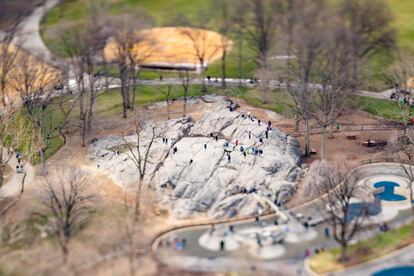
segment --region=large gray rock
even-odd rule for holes
[[[160,205],[172,208],[172,214],[178,217],[188,217],[200,212],[207,212],[209,216],[215,218],[239,215],[255,215],[260,209],[264,210],[268,208],[251,193],[256,193],[281,203],[286,202],[294,192],[296,180],[300,173],[301,153],[298,141],[276,129],[272,130],[268,139],[265,138],[266,122],[259,125],[257,120],[253,121],[237,112],[232,112],[226,107],[228,103],[221,97],[215,97],[211,110],[195,123],[188,118],[167,121],[156,125],[150,124],[143,128],[140,136],[141,156],[144,156],[151,138],[154,125],[160,137],[155,140],[150,151],[144,181],[155,190]],[[139,177],[137,168],[133,161],[133,154],[122,148],[125,142],[119,137],[106,137],[92,144],[89,150],[88,158],[99,165],[100,169],[105,171],[126,188],[136,187]],[[137,142],[137,134],[125,138],[129,144],[135,146]],[[262,150],[263,154],[257,155],[252,152],[254,148]],[[168,137],[168,145],[163,144],[162,137]],[[115,153],[117,148],[121,149],[119,156]],[[226,141],[230,143],[229,147],[223,147]],[[245,157],[241,150],[241,146],[247,153]],[[210,138],[211,133],[219,139]],[[132,150],[137,157],[136,147]],[[176,146],[177,152],[172,151]],[[227,155],[231,156],[230,162]]]

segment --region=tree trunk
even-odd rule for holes
[[[46,174],[46,162],[45,153],[45,149],[42,147],[39,151],[41,162],[41,169],[40,174],[41,176],[45,176]]]
[[[200,66],[201,82],[201,93],[205,94],[206,92],[207,94],[207,89],[205,79],[205,73],[204,60],[202,59],[198,60],[200,61],[200,64],[201,68]]]
[[[136,197],[135,208],[135,223],[138,219],[140,214],[140,206],[141,196],[143,180],[144,176],[142,175],[141,174],[139,180],[138,184],[138,188]]]
[[[184,88],[184,97],[183,112],[183,117],[185,117],[187,113],[187,95],[188,91],[187,93],[188,89],[186,88]]]
[[[243,58],[242,54],[243,48],[243,41],[240,34],[239,43],[238,61],[239,77],[239,86],[243,85],[242,84],[243,74]]]
[[[88,109],[87,114],[87,120],[86,132],[90,133],[92,129],[93,114],[93,110],[96,98],[96,92],[92,90],[90,92],[90,96]]]
[[[299,126],[300,120],[298,115],[296,113],[295,118],[295,127],[294,131],[297,132],[299,131]]]
[[[132,99],[132,103],[131,110],[134,110],[135,106],[136,95],[137,87],[137,77],[138,77],[134,69],[133,78],[133,82]]]
[[[221,85],[222,89],[225,89],[226,87],[226,57],[227,53],[226,50],[224,50],[222,55],[221,62],[221,67],[222,81]]]
[[[167,112],[168,120],[172,119],[170,117],[170,105],[168,97],[166,100],[167,108]]]
[[[346,242],[342,242],[344,243],[341,243],[341,253],[339,261],[342,262],[346,262],[344,261],[348,260],[347,252],[348,244]]]
[[[321,139],[321,147],[320,160],[326,159],[325,158],[325,150],[326,142],[326,138],[327,130],[326,132],[327,127],[325,126],[324,125]]]
[[[305,150],[304,154],[307,158],[310,154],[310,148],[309,131],[309,120],[306,115],[304,119],[305,123],[305,133],[304,138]]]
[[[410,181],[409,186],[410,184],[409,188],[410,194],[410,199],[412,211],[414,212],[414,192],[413,188],[414,190],[413,186],[414,182],[412,181]]]
[[[119,67],[121,82],[121,91],[120,89],[122,100],[123,114],[123,118],[127,118],[127,112],[129,99],[127,91],[127,73],[126,74],[127,67],[122,64],[120,64]]]
[[[4,172],[6,164],[2,163],[4,162],[3,159],[3,147],[1,147],[0,150],[0,163],[1,161],[0,168],[0,190],[3,185],[4,183]]]

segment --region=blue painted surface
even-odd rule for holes
[[[388,201],[401,201],[406,200],[406,197],[401,195],[395,194],[395,187],[400,187],[400,185],[394,182],[388,181],[382,181],[374,184],[375,189],[376,188],[384,188],[384,192],[377,194],[377,198],[381,200]]]
[[[414,275],[414,266],[405,266],[401,267],[396,267],[380,271],[373,274],[372,276],[410,276]]]

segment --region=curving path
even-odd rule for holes
[[[53,61],[53,55],[44,43],[41,37],[40,32],[40,23],[43,18],[47,13],[52,8],[59,3],[59,0],[47,0],[44,5],[37,7],[30,16],[26,17],[21,23],[21,31],[19,35],[15,38],[13,42],[29,52],[50,62]]]
[[[35,170],[33,166],[29,162],[25,162],[24,167],[24,173],[16,173],[15,169],[17,164],[18,164],[17,160],[14,156],[9,160],[8,164],[11,168],[13,172],[11,178],[1,187],[0,192],[0,198],[5,197],[10,197],[19,196],[24,186],[22,188],[22,184],[25,185],[31,182],[34,178],[35,174]]]

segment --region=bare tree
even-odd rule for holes
[[[395,87],[395,91],[393,97],[399,112],[398,114],[399,120],[403,125],[403,129],[405,134],[407,134],[408,126],[412,119],[414,114],[412,88],[410,82],[412,81],[414,74],[413,60],[411,56],[400,52],[398,56],[398,62],[389,69],[390,71],[389,73],[392,78]],[[398,127],[401,124],[394,124]]]
[[[340,262],[348,260],[347,251],[349,243],[361,229],[363,224],[369,213],[370,196],[367,197],[367,192],[358,182],[358,177],[355,175],[350,175],[350,170],[345,165],[336,169],[336,172],[325,175],[326,181],[320,183],[318,187],[322,195],[321,200],[320,211],[326,219],[327,224],[332,227],[332,232],[334,240],[340,244],[341,248]],[[364,198],[357,205],[354,200],[357,198]]]
[[[33,142],[40,157],[41,165],[41,175],[45,175],[46,171],[46,158],[45,153],[50,143],[51,136],[53,131],[46,123],[47,118],[50,114],[47,109],[51,105],[55,91],[54,89],[55,85],[61,83],[60,74],[56,69],[43,61],[26,53],[22,53],[18,58],[18,66],[13,73],[11,81],[12,88],[19,94],[28,119],[33,127]]]
[[[233,31],[234,31],[237,43],[238,51],[238,71],[239,83],[240,87],[244,75],[243,71],[243,65],[244,59],[243,61],[244,41],[246,36],[247,30],[247,14],[249,10],[248,7],[247,0],[231,0],[231,6],[230,13],[231,11],[230,19]]]
[[[249,0],[252,12],[252,16],[250,25],[253,27],[249,28],[248,37],[251,45],[256,54],[255,62],[258,67],[266,67],[268,60],[270,51],[273,44],[276,33],[276,28],[278,23],[277,19],[280,7],[281,0],[272,1],[274,0]]]
[[[1,31],[0,36],[0,104],[4,106],[8,97],[6,89],[7,89],[7,80],[15,64],[18,53],[18,48],[16,48],[14,44],[19,37],[21,40],[21,19],[25,16],[31,5],[29,2],[27,8],[21,3],[14,5],[12,1],[2,1],[0,4],[0,27]]]
[[[390,152],[394,155],[401,165],[401,168],[408,180],[408,185],[410,193],[410,201],[411,207],[414,213],[414,150],[414,134],[412,130],[401,132],[396,131],[390,138],[388,145]]]
[[[390,9],[385,1],[380,0],[375,2],[374,6],[370,0],[342,0],[339,12],[347,26],[351,35],[350,43],[352,58],[352,71],[353,89],[356,90],[361,83],[362,69],[367,63],[367,62],[380,53],[390,54],[396,45],[396,33],[392,26],[392,18]]]
[[[233,43],[229,38],[230,33],[232,25],[231,11],[232,7],[232,2],[228,0],[213,0],[213,10],[219,11],[218,15],[219,29],[221,35],[220,42],[220,47],[222,55],[221,60],[221,87],[224,89],[226,86],[226,61],[228,52]]]
[[[205,74],[206,68],[211,59],[215,56],[220,49],[220,43],[217,42],[215,37],[211,36],[209,32],[203,29],[195,28],[181,28],[181,33],[190,40],[189,42],[194,51],[194,57],[198,60],[201,80],[201,93],[207,93],[207,88],[205,80]]]
[[[94,107],[96,101],[98,89],[102,87],[102,81],[104,73],[102,67],[98,66],[97,55],[103,48],[105,41],[105,33],[103,29],[104,24],[99,19],[103,17],[102,12],[96,7],[92,7],[89,18],[86,22],[84,28],[79,28],[71,32],[63,31],[64,34],[61,39],[65,47],[64,48],[70,62],[72,70],[71,71],[75,77],[76,81],[77,96],[72,106],[79,102],[79,113],[82,142],[82,146],[85,146],[86,135],[92,131]]]
[[[148,16],[142,16],[142,12],[136,16],[129,14],[124,14],[114,19],[112,23],[113,27],[113,34],[112,38],[113,46],[110,51],[115,51],[113,59],[117,64],[118,66],[121,83],[121,91],[123,110],[123,118],[127,118],[127,110],[132,109],[133,101],[131,104],[130,89],[130,82],[132,77],[134,87],[133,88],[134,95],[137,84],[136,80],[137,74],[137,66],[139,65],[143,58],[148,56],[148,51],[154,51],[147,45],[149,42],[149,38],[147,33],[142,31],[150,25]],[[133,95],[133,100],[136,98]]]
[[[329,17],[326,8],[326,4],[323,0],[314,2],[309,0],[301,0],[295,2],[295,6],[291,8],[291,12],[295,12],[294,18],[300,18],[300,20],[295,20],[292,26],[288,25],[288,29],[291,37],[286,45],[289,55],[294,56],[294,60],[290,58],[286,59],[286,64],[282,70],[287,86],[286,91],[293,103],[290,105],[295,114],[304,121],[305,126],[304,133],[305,143],[304,152],[307,157],[310,151],[309,128],[309,122],[312,116],[311,111],[314,100],[314,90],[312,82],[315,69],[317,63],[323,53],[323,45],[325,41],[325,32]]]
[[[343,113],[344,108],[347,97],[351,95],[352,89],[350,85],[351,81],[351,61],[350,50],[348,46],[348,31],[338,22],[331,25],[332,27],[325,30],[326,38],[323,44],[322,54],[317,61],[312,74],[315,83],[316,97],[314,100],[314,108],[312,108],[312,115],[316,120],[318,124],[323,130],[321,137],[321,149],[320,158],[324,159],[326,154],[325,149],[327,130],[328,127],[334,124]]]
[[[169,84],[164,87],[160,86],[159,85],[158,89],[164,97],[166,103],[167,111],[167,115],[169,121],[171,119],[170,114],[170,102],[172,89],[172,85],[170,84]]]
[[[91,192],[91,182],[86,173],[78,169],[72,168],[62,172],[54,178],[45,178],[45,182],[44,193],[42,201],[45,211],[43,215],[47,218],[52,225],[53,234],[57,236],[65,261],[66,262],[69,251],[68,244],[75,234],[90,220],[92,209],[92,202],[96,197],[96,193]]]
[[[133,162],[136,167],[138,171],[139,177],[134,210],[136,219],[140,214],[140,208],[142,187],[145,176],[147,172],[147,166],[150,161],[151,155],[151,151],[155,141],[162,136],[161,130],[155,125],[143,123],[136,122],[135,131],[136,139],[135,144],[129,143],[124,135],[122,137],[125,146],[128,150],[128,155],[129,159]]]
[[[190,78],[188,70],[183,70],[185,71],[179,71],[179,76],[181,80],[181,84],[184,92],[183,113],[183,117],[186,117],[187,113],[187,103],[188,93],[190,86],[191,78]]]

